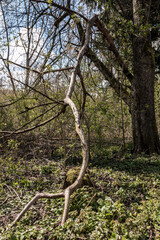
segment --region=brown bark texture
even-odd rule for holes
[[[146,33],[148,34],[144,37],[139,37],[133,36],[133,55],[134,77],[132,85],[132,97],[131,106],[132,126],[133,130],[134,152],[139,153],[144,152],[148,154],[154,153],[160,153],[160,149],[158,133],[156,123],[155,113],[154,94],[154,83],[155,71],[154,56],[153,51],[151,46],[150,33]]]
[[[139,153],[143,152],[148,154],[155,153],[160,154],[160,148],[158,132],[156,122],[155,112],[154,95],[155,64],[154,52],[152,48],[151,35],[150,29],[146,27],[145,31],[133,35],[133,64],[134,76],[132,84],[132,88],[131,97],[132,97],[131,104],[131,112],[133,133],[134,151],[135,153]],[[133,0],[133,21],[136,27],[145,26],[149,23],[151,2],[138,0]]]

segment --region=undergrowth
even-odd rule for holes
[[[91,153],[91,161],[89,167],[89,173],[94,187],[84,186],[76,191],[71,198],[69,217],[67,221],[63,227],[59,225],[63,211],[64,199],[52,200],[41,200],[37,201],[16,226],[11,228],[10,224],[25,205],[37,192],[49,192],[53,193],[59,191],[62,187],[64,180],[62,165],[58,161],[43,159],[32,159],[27,161],[22,158],[18,158],[15,154],[15,148],[10,148],[11,154],[0,158],[0,176],[1,180],[0,185],[0,240],[34,240],[38,239],[42,240],[79,239],[90,239],[97,240],[101,239],[120,240],[131,240],[160,239],[160,156],[154,155],[149,157],[144,155],[135,157],[129,152],[122,154],[119,148],[115,146],[104,148],[93,149]]]

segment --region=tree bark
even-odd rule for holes
[[[155,113],[154,96],[154,81],[155,71],[153,51],[151,45],[150,36],[149,32],[146,37],[139,37],[133,36],[133,53],[134,79],[132,85],[132,96],[131,111],[133,132],[134,152],[137,153],[144,152],[148,154],[153,153],[160,153],[160,149],[158,133],[156,123]]]
[[[133,39],[133,62],[134,78],[132,84],[132,90],[131,97],[132,95],[131,106],[132,126],[133,130],[134,152],[137,153],[145,152],[146,154],[156,153],[160,154],[160,148],[158,132],[156,122],[155,114],[154,93],[154,82],[155,72],[154,53],[152,48],[150,31],[146,29],[142,32],[138,34],[134,34]],[[133,0],[133,18],[135,27],[142,26],[148,23],[148,14],[142,16],[142,11],[145,7],[141,5],[139,1]],[[149,6],[146,4],[146,9],[149,14],[149,12]]]

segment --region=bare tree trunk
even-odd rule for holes
[[[133,131],[134,151],[136,153],[144,152],[148,154],[153,153],[160,153],[160,147],[158,134],[155,115],[154,94],[154,83],[155,71],[154,54],[151,43],[151,38],[149,30],[144,30],[146,31],[139,36],[135,34],[133,37],[133,58],[134,74],[134,78],[132,84],[132,92],[131,111]],[[134,24],[137,26],[148,23],[149,9],[150,9],[146,2],[144,6],[137,0],[133,0],[133,12]],[[146,15],[143,14],[142,18],[142,7],[146,7]]]
[[[160,149],[158,133],[156,123],[155,113],[154,98],[154,59],[150,41],[150,37],[148,33],[147,37],[143,38],[138,37],[134,37],[133,42],[134,71],[134,78],[132,86],[132,98],[133,96],[132,102],[131,111],[133,131],[134,151],[136,153],[144,152],[148,154],[153,153],[160,153]]]

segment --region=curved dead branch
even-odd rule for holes
[[[30,201],[23,209],[13,222],[11,225],[13,225],[11,226],[15,225],[16,221],[17,223],[27,211],[38,199],[43,198],[53,199],[60,198],[64,197],[64,193],[63,192],[61,193],[52,194],[46,193],[39,193],[34,196]]]
[[[78,54],[74,68],[74,70],[72,73],[69,87],[65,98],[64,101],[65,104],[70,106],[71,110],[72,110],[75,121],[75,125],[76,131],[80,139],[82,147],[82,151],[83,159],[81,169],[77,178],[75,182],[65,189],[63,192],[54,194],[44,193],[39,193],[34,196],[28,204],[27,204],[16,218],[12,224],[12,226],[16,224],[22,217],[26,212],[34,203],[36,201],[41,198],[52,198],[52,199],[65,197],[65,201],[64,208],[61,224],[63,225],[67,219],[68,213],[69,212],[70,196],[80,185],[82,181],[86,171],[88,163],[89,157],[89,153],[87,141],[85,137],[84,133],[81,127],[80,119],[80,115],[76,106],[74,102],[71,100],[72,94],[74,90],[74,86],[76,78],[80,65],[82,59],[88,46],[91,32],[91,28],[96,20],[97,16],[94,16],[89,22],[88,20],[87,27],[85,36],[85,40],[84,44]]]

